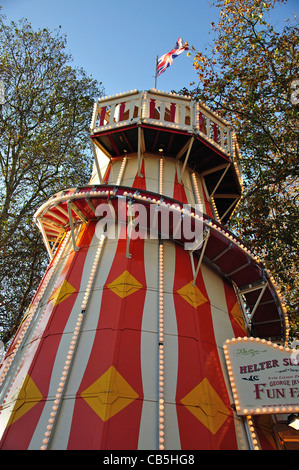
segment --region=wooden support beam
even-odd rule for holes
[[[227,276],[230,276],[237,273],[238,272],[244,269],[249,266],[250,262],[250,260],[249,260],[243,265],[242,265],[234,270],[227,274]]]
[[[240,196],[239,194],[229,193],[220,193],[218,194],[214,194],[213,198],[216,199],[236,199],[240,198]]]
[[[84,200],[86,200],[86,202],[90,208],[93,212],[95,215],[96,211],[96,210],[94,206],[91,202],[89,198],[88,197]]]
[[[192,146],[194,141],[194,137],[192,137],[189,142],[189,144],[187,152],[183,166],[180,176],[179,183],[181,183],[185,170],[190,154]]]
[[[72,242],[74,251],[78,251],[78,246],[77,248],[76,242],[74,230],[74,228],[72,216],[70,204],[70,202],[68,199],[67,204],[69,220],[70,227],[71,233]]]
[[[60,207],[57,203],[54,207],[67,217],[68,220],[69,216],[68,218],[68,212],[66,211],[61,207]]]
[[[211,262],[215,262],[217,260],[230,250],[232,246],[232,243],[228,243],[230,244],[217,255],[212,259],[211,258]]]
[[[47,215],[49,215],[55,218],[63,223],[64,226],[67,222],[67,219],[62,217],[59,215],[55,213],[50,210],[48,210],[47,213]]]
[[[130,244],[132,229],[134,217],[132,213],[131,206],[130,202],[129,204],[127,218],[127,229],[126,248],[126,258],[130,259],[132,256],[130,253]]]

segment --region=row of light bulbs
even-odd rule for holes
[[[195,172],[192,172],[192,179],[195,190],[195,193],[197,204],[202,204],[202,203],[198,186],[198,184]]]

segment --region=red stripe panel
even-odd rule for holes
[[[131,259],[126,258],[126,240],[120,239],[112,265],[104,287],[99,319],[91,354],[82,380],[78,390],[77,395],[68,445],[68,449],[137,449],[143,396],[140,356],[141,327],[146,288],[146,284],[144,268],[144,240],[131,241],[130,246]],[[135,392],[139,396],[127,406],[106,420],[102,419],[82,397],[81,394],[99,379],[112,365]],[[143,287],[127,296],[122,298],[117,295],[107,286],[122,274],[126,269]],[[117,395],[115,403],[120,399]],[[121,397],[121,390],[117,391]]]
[[[214,333],[210,305],[201,272],[199,272],[196,283],[202,294],[208,301],[196,307],[189,304],[177,291],[186,285],[193,279],[190,260],[187,252],[181,247],[176,245],[176,262],[174,286],[173,288],[178,330],[178,374],[176,400],[179,429],[182,449],[237,449],[233,415],[222,372],[217,349]],[[181,401],[206,378],[221,399],[226,408],[225,412],[229,415],[214,435]],[[198,399],[200,407],[204,409],[207,398],[201,395]]]
[[[27,353],[26,361],[31,361],[31,365],[28,373],[43,397],[44,398],[6,429],[0,447],[4,449],[27,449],[32,437],[42,412],[48,393],[52,371],[60,341],[66,324],[78,294],[80,287],[82,272],[85,262],[87,252],[94,233],[94,225],[83,228],[84,232],[81,237],[79,243],[80,250],[77,252],[71,252],[58,282],[58,287],[66,279],[75,289],[74,293],[60,303],[55,306],[49,301],[44,314],[44,318],[50,317],[40,340],[37,350],[33,359],[29,358],[30,348]],[[42,322],[39,327],[42,328]]]

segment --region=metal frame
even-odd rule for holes
[[[47,250],[50,258],[52,261],[53,257],[53,253],[48,240],[46,233],[41,220],[39,219],[37,219],[37,223],[39,227],[42,234],[43,239]]]
[[[221,175],[211,194],[208,193],[208,200],[210,201],[211,199],[214,195],[217,189],[225,175],[231,165],[231,163],[227,163],[227,164],[220,165],[210,170],[208,170],[202,173],[203,178],[208,174],[210,174],[218,171],[224,168],[224,170]]]

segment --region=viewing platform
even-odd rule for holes
[[[138,156],[138,167],[140,172],[142,158],[148,154],[172,158],[183,163],[183,168],[189,167],[200,174],[206,187],[207,198],[216,208],[222,223],[227,221],[236,207],[242,192],[242,178],[239,163],[240,156],[236,136],[228,123],[202,103],[192,100],[190,96],[182,96],[177,94],[162,92],[153,89],[149,91],[132,91],[102,98],[95,103],[90,127],[92,142],[109,160],[131,156]],[[99,182],[103,179],[99,173]]]
[[[232,131],[227,122],[214,112],[202,103],[192,101],[190,96],[183,96],[178,94],[162,92],[152,89],[149,91],[141,91],[133,90],[129,92],[121,93],[112,96],[101,98],[95,103],[94,108],[91,125],[91,132],[96,133],[140,122],[159,126],[168,127],[173,130],[178,130],[197,133],[201,137],[207,142],[211,144],[227,155],[233,157],[233,152]]]

